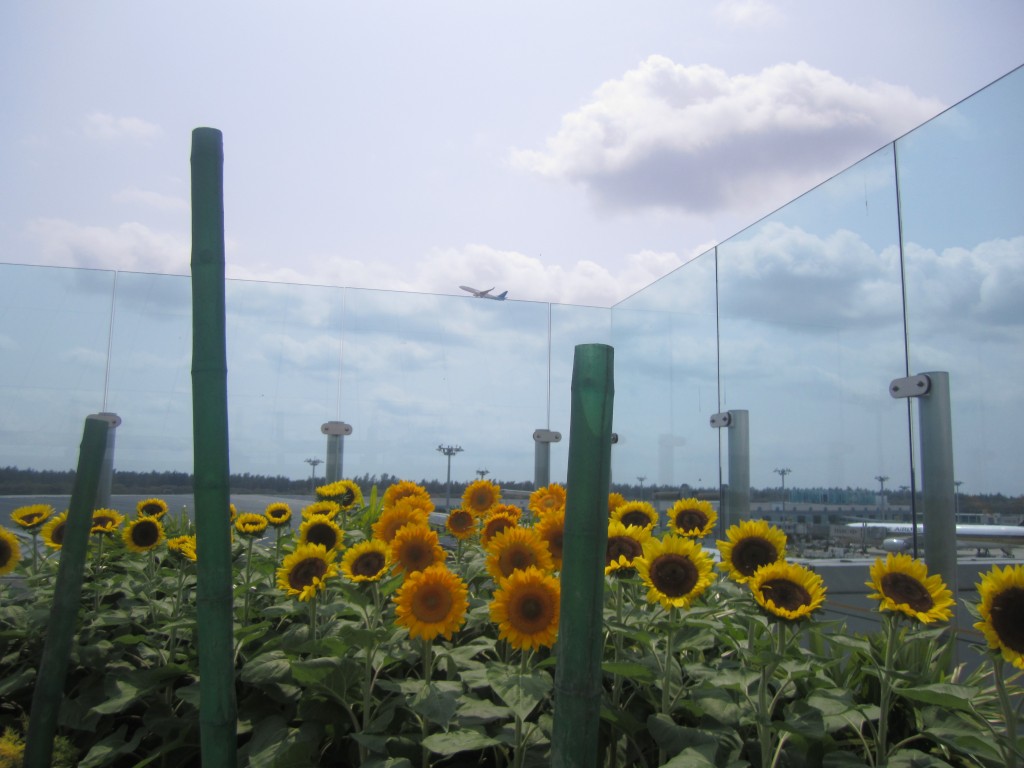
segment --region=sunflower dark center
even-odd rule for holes
[[[473,506],[479,509],[485,509],[491,505],[492,500],[490,492],[485,490],[481,490],[476,492],[472,497]]]
[[[613,536],[609,537],[606,549],[606,564],[617,562],[620,556],[625,556],[627,561],[631,561],[642,554],[643,550],[642,545],[634,539],[628,536]]]
[[[1018,587],[1012,587],[1002,591],[993,599],[991,611],[991,623],[1003,644],[1015,652],[1024,654],[1024,588]]]
[[[377,551],[369,551],[356,558],[352,563],[351,569],[353,574],[358,576],[371,577],[376,576],[384,567],[386,563],[385,556],[381,553]]]
[[[564,532],[560,531],[550,535],[545,539],[552,554],[557,557],[561,557],[563,552],[563,546]]]
[[[115,518],[108,516],[95,516],[93,519],[93,527],[106,528],[112,526],[116,523]]]
[[[456,531],[461,532],[468,530],[473,526],[474,520],[473,516],[468,512],[464,510],[454,510],[449,517],[451,528]]]
[[[532,551],[524,547],[514,547],[506,550],[501,556],[499,561],[500,565],[500,569],[506,577],[516,570],[524,570],[531,565],[536,564],[536,557]]]
[[[915,611],[924,613],[932,609],[935,604],[931,595],[922,583],[908,574],[895,572],[885,574],[881,580],[882,593],[898,604],[905,604]]]
[[[676,516],[675,520],[676,528],[682,531],[702,530],[707,523],[707,516],[699,510],[688,509],[680,511]]]
[[[441,585],[429,585],[419,590],[412,601],[413,612],[418,620],[425,623],[438,623],[444,620],[453,606],[453,599],[451,593]]]
[[[736,543],[733,549],[731,558],[733,567],[745,576],[752,576],[759,567],[776,562],[778,558],[778,552],[772,543],[763,538],[757,537],[748,537]]]
[[[164,510],[159,505],[155,504],[145,504],[140,511],[144,515],[158,515]]]
[[[543,594],[531,590],[522,595],[515,601],[509,612],[511,621],[516,628],[527,633],[534,633],[547,626],[551,618],[549,604]]]
[[[288,577],[289,584],[292,589],[299,591],[313,584],[315,579],[323,577],[328,568],[327,564],[323,559],[311,557],[304,559],[293,566]]]
[[[308,527],[306,538],[309,543],[322,545],[329,551],[335,548],[338,542],[338,537],[336,531],[330,526],[323,523],[318,523]]]
[[[662,593],[671,598],[682,597],[690,593],[699,582],[700,576],[698,568],[688,557],[673,553],[668,553],[656,557],[649,567],[649,573],[652,584]]]
[[[286,519],[288,515],[288,511],[284,509],[272,509],[268,511],[268,517],[276,521],[282,520]]]
[[[147,520],[142,520],[136,524],[132,530],[131,537],[134,544],[140,547],[152,547],[159,541],[159,529],[153,521]]]
[[[34,512],[23,515],[20,519],[23,525],[30,526],[34,524],[44,516],[44,514],[40,512]]]
[[[403,549],[401,560],[407,569],[412,570],[422,570],[433,563],[434,559],[433,551],[433,547],[425,542],[418,541],[408,543]]]
[[[51,533],[51,542],[62,546],[65,529],[65,522],[63,521],[54,527]]]
[[[497,518],[491,521],[488,525],[489,536],[492,537],[496,535],[507,528],[513,527],[514,523],[508,519],[503,517],[501,518]]]
[[[13,548],[11,544],[4,539],[0,539],[0,567],[6,566],[11,560],[13,556]]]
[[[621,523],[626,526],[634,525],[643,528],[649,526],[651,522],[650,517],[645,513],[639,510],[635,510],[624,513],[620,519]]]
[[[766,600],[771,600],[778,607],[793,612],[803,606],[811,605],[811,595],[804,587],[788,579],[780,579],[767,580],[761,586],[761,591]]]

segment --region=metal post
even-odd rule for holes
[[[591,768],[599,764],[598,753],[602,676],[604,563],[607,545],[607,502],[610,485],[611,466],[613,385],[613,348],[600,343],[576,346],[571,391],[571,416],[563,563],[552,738],[551,765],[555,768]]]
[[[749,411],[745,410],[732,410],[711,416],[710,424],[714,428],[727,428],[728,485],[723,496],[724,505],[723,514],[723,528],[726,529],[749,517],[750,499]]]
[[[550,449],[551,443],[560,441],[562,436],[560,432],[544,429],[536,429],[532,435],[535,443],[534,489],[544,487],[550,484]]]
[[[109,508],[111,504],[111,498],[115,445],[115,430],[122,422],[122,418],[115,413],[107,412],[101,412],[96,414],[91,414],[89,418],[101,420],[108,424],[106,443],[101,466],[99,481],[95,502],[96,508]]]
[[[954,479],[951,414],[948,372],[930,372],[925,374],[930,382],[928,393],[919,398],[920,441],[923,502],[925,557],[930,572],[938,573],[956,598],[958,594],[957,574],[955,498],[956,490]]]
[[[343,479],[343,461],[344,437],[353,433],[351,425],[338,421],[330,421],[321,425],[321,432],[327,436],[327,455],[325,472],[327,485]]]

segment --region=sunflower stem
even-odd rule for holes
[[[884,658],[880,676],[879,724],[877,732],[876,755],[876,765],[883,765],[887,764],[888,744],[888,722],[890,714],[893,685],[894,660],[898,633],[898,618],[896,614],[886,614]]]
[[[515,732],[514,736],[515,750],[513,758],[513,764],[514,768],[522,768],[525,760],[526,747],[524,738],[523,719],[517,712],[515,716]],[[520,654],[520,662],[517,674],[517,688],[522,691],[523,679],[526,672],[528,662],[531,656],[531,652],[527,650],[523,650]]]
[[[671,701],[670,692],[671,662],[674,643],[677,613],[676,607],[672,605],[669,609],[663,667],[661,699],[661,713],[670,716]],[[664,749],[659,749],[659,766],[666,761],[667,754]]]
[[[1005,724],[1008,747],[1004,754],[1007,768],[1016,768],[1020,764],[1018,759],[1019,755],[1016,727],[1017,714],[1010,699],[1006,686],[1004,676],[1004,660],[1001,653],[997,653],[994,668],[994,675],[995,683]]]
[[[255,537],[251,535],[248,537],[246,561],[245,576],[243,586],[244,590],[243,611],[243,616],[242,627],[248,626],[249,620],[252,564],[252,553]]]
[[[423,663],[423,677],[424,685],[429,688],[432,674],[433,660],[432,645],[432,641],[424,638],[422,641],[423,645],[422,657]],[[429,762],[430,752],[422,743],[429,734],[429,724],[426,716],[421,716],[421,762],[422,768],[429,768]]]
[[[310,599],[309,620],[309,636],[311,641],[315,642],[317,638],[317,604],[318,594],[314,593]]]

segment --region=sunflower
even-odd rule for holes
[[[983,633],[991,649],[1001,652],[1003,659],[1018,668],[1024,669],[1024,565],[1002,567],[996,566],[982,577],[982,581],[976,585],[981,599],[979,610],[982,619],[973,626]]]
[[[299,544],[316,544],[324,546],[328,551],[342,549],[344,535],[340,527],[330,517],[323,515],[314,515],[304,519],[299,528]]]
[[[264,514],[270,526],[279,527],[289,524],[292,516],[292,511],[289,505],[283,502],[276,502],[268,505],[265,509]]]
[[[934,621],[949,621],[954,603],[951,592],[945,585],[939,575],[929,575],[925,564],[907,554],[897,554],[889,553],[884,562],[879,556],[869,570],[871,580],[864,583],[876,591],[867,597],[880,601],[880,610],[901,612],[923,623],[930,623]]]
[[[379,519],[372,525],[373,537],[390,544],[400,528],[409,524],[416,524],[429,525],[429,513],[421,507],[416,506],[411,500],[403,500],[384,510]]]
[[[535,529],[541,539],[545,542],[553,560],[553,566],[555,570],[560,570],[562,566],[565,517],[565,508],[546,513],[536,525]]]
[[[101,533],[112,533],[124,522],[125,516],[115,510],[102,508],[94,510],[92,516],[92,525],[90,533],[94,534]]]
[[[19,542],[16,536],[12,533],[4,528],[0,528],[0,576],[8,574],[12,572],[22,556]]]
[[[429,492],[423,487],[411,481],[405,481],[403,480],[388,487],[383,494],[383,507],[385,510],[394,506],[400,501],[404,499],[419,499],[429,503],[432,511],[433,505],[431,501]]]
[[[354,481],[342,479],[316,488],[316,494],[319,500],[330,500],[338,503],[342,511],[347,511],[362,503],[363,495],[360,487]]]
[[[477,519],[471,512],[462,508],[456,508],[449,513],[447,517],[445,526],[448,532],[452,534],[458,540],[465,540],[471,537],[477,531]]]
[[[50,519],[43,528],[41,532],[44,542],[48,547],[57,550],[62,549],[68,513],[66,509],[64,512]]]
[[[727,541],[716,541],[722,560],[718,565],[719,569],[728,570],[731,578],[740,583],[748,581],[760,567],[784,560],[787,540],[784,531],[761,520],[748,520],[732,526],[726,531]]]
[[[523,511],[519,506],[513,504],[497,503],[487,510],[484,514],[485,521],[490,517],[498,514],[502,514],[510,518],[518,524],[521,520]]]
[[[537,489],[530,494],[528,505],[529,509],[541,517],[554,512],[565,509],[566,501],[566,491],[563,485],[553,483]]]
[[[138,516],[162,518],[168,510],[168,505],[162,499],[156,498],[150,498],[138,502],[136,506]]]
[[[506,528],[493,536],[487,546],[487,569],[496,582],[505,577],[510,576],[513,571],[534,567],[548,573],[554,568],[553,560],[545,542],[534,529],[515,526]]]
[[[560,581],[555,577],[533,566],[522,570],[515,570],[506,578],[501,579],[490,605],[491,620],[498,626],[499,636],[515,648],[521,650],[552,646],[557,639],[560,607]]]
[[[469,510],[478,515],[484,514],[499,502],[501,497],[501,491],[499,486],[485,479],[480,479],[469,484],[463,494],[462,499],[462,507]]]
[[[337,575],[337,568],[334,562],[336,551],[326,549],[323,545],[304,543],[298,545],[294,551],[285,557],[282,566],[277,569],[277,586],[289,595],[298,597],[299,601],[308,601],[315,597],[317,593],[325,588],[327,579]]]
[[[669,533],[661,540],[652,537],[643,545],[643,556],[634,560],[634,565],[648,588],[647,598],[650,603],[658,602],[667,609],[673,607],[686,608],[708,588],[715,577],[712,567],[712,560],[695,541]]]
[[[44,504],[34,504],[36,505],[23,506],[16,509],[11,513],[12,520],[20,526],[28,530],[34,530],[51,518],[55,511],[52,506]]]
[[[518,523],[516,518],[504,512],[500,512],[489,516],[483,524],[481,531],[481,543],[485,549],[496,534],[508,528],[517,527]]]
[[[238,514],[236,506],[232,503],[229,503],[229,522],[233,524]]]
[[[336,502],[331,500],[323,500],[308,505],[302,509],[300,514],[303,519],[308,519],[314,516],[325,516],[333,520],[340,512],[342,507]]]
[[[650,530],[659,522],[659,515],[651,503],[640,501],[631,501],[621,505],[612,512],[611,519],[616,520],[627,526],[633,525],[646,528]]]
[[[440,545],[437,533],[425,525],[404,525],[396,534],[390,545],[391,558],[398,572],[412,573],[423,570],[433,565],[444,564],[445,553]]]
[[[674,533],[683,536],[698,539],[703,538],[711,533],[718,519],[717,514],[710,502],[693,498],[678,500],[668,512],[668,519]]]
[[[608,526],[605,568],[605,573],[610,574],[635,569],[634,561],[643,556],[644,544],[651,539],[651,532],[649,528],[633,525],[627,526],[616,520],[610,520]]]
[[[820,576],[802,565],[779,561],[760,567],[749,580],[748,584],[758,604],[768,612],[777,617],[790,620],[796,620],[808,616],[820,607],[824,601],[826,589]]]
[[[410,636],[430,642],[440,634],[447,639],[464,623],[468,606],[467,596],[468,590],[462,579],[442,565],[434,565],[424,570],[410,574],[395,595],[396,624],[407,628]]]
[[[193,535],[183,535],[167,539],[167,544],[168,550],[186,559],[193,561],[197,561],[196,544],[196,537]]]
[[[344,553],[341,565],[342,572],[347,579],[354,582],[376,581],[381,579],[387,572],[391,564],[390,555],[390,549],[387,543],[376,539],[372,539],[357,543]]]
[[[610,492],[608,498],[608,512],[610,517],[618,507],[623,505],[627,502],[625,498],[622,494],[615,492]]]
[[[269,522],[267,517],[262,514],[245,512],[239,515],[234,522],[234,527],[239,534],[249,537],[257,537],[261,535],[266,531]]]
[[[127,548],[132,551],[140,553],[149,551],[155,548],[164,538],[164,532],[162,524],[159,519],[148,517],[140,517],[128,523],[121,534]]]

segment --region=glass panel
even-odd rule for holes
[[[1024,494],[1024,475],[1020,472],[1019,441],[1024,429],[1024,292],[1024,152],[1020,149],[1024,128],[1024,69],[1017,70],[897,142],[905,249],[910,360],[911,373],[949,372],[956,477],[968,494]]]
[[[4,355],[0,371],[0,466],[55,470],[75,468],[85,417],[103,410],[107,352],[114,272],[64,269],[0,264],[0,349]]]
[[[613,483],[639,485],[642,476],[646,485],[718,489],[718,432],[710,427],[710,417],[719,411],[716,368],[715,263],[713,250],[690,262],[613,308],[613,337],[616,349],[616,392],[614,424],[620,440],[613,448]]]
[[[722,408],[749,410],[751,516],[782,520],[769,514],[778,505],[759,505],[755,489],[780,489],[770,496],[779,499],[783,477],[790,497],[810,502],[842,502],[844,488],[872,488],[878,475],[902,485],[909,467],[906,410],[888,396],[888,383],[905,372],[893,158],[891,146],[876,153],[767,218],[719,246]],[[776,470],[791,470],[788,478]]]

